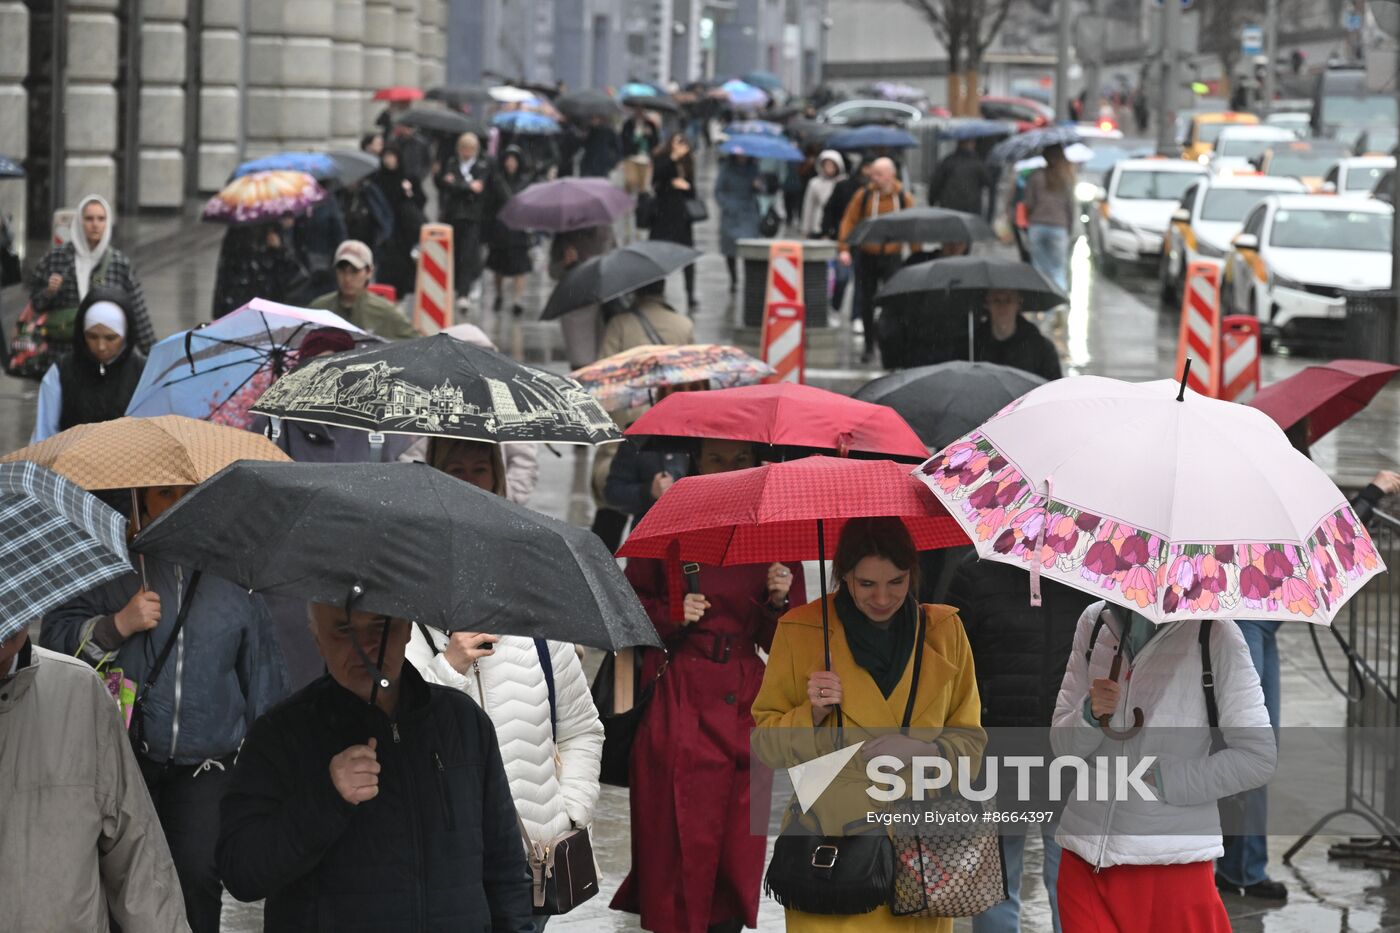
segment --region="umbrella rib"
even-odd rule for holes
[[[190,380],[205,376],[225,369],[248,364],[256,361],[246,359],[232,361],[187,375],[161,383],[155,388],[168,388]],[[269,355],[264,353],[264,359],[257,364],[259,369],[267,360]]]

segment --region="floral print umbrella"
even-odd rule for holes
[[[301,171],[283,170],[254,172],[234,179],[208,201],[202,214],[202,220],[237,225],[274,221],[286,215],[298,213],[326,198],[328,193],[311,175]]]
[[[1136,384],[1083,375],[1039,386],[924,463],[916,472],[971,537],[981,557],[1019,565],[1031,571],[1032,602],[1037,602],[1041,574],[1138,612],[1156,622],[1233,617],[1330,623],[1344,602],[1384,567],[1366,530],[1333,482],[1307,458],[1294,450],[1273,421],[1251,408],[1182,391],[1170,380]]]

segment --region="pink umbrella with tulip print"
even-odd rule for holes
[[[1041,574],[1135,611],[1160,624],[1178,620],[1240,617],[1330,623],[1344,602],[1384,567],[1367,532],[1333,482],[1306,457],[1296,452],[1274,422],[1258,410],[1181,391],[1172,380],[1135,384],[1084,375],[1041,385],[924,463],[916,472],[970,536],[982,557],[1022,566],[1031,572],[1034,602]]]

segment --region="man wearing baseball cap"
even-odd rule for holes
[[[334,266],[338,290],[321,296],[311,302],[311,307],[336,312],[354,324],[381,337],[393,340],[414,338],[419,335],[405,317],[386,299],[369,291],[368,287],[373,275],[373,259],[371,249],[359,240],[346,240],[339,245],[334,255]]]

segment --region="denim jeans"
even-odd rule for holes
[[[1026,841],[1025,835],[1004,835],[1002,839],[1008,894],[1007,899],[972,918],[973,933],[1019,933],[1020,927],[1021,889]],[[1061,933],[1058,907],[1057,886],[1061,848],[1053,839],[1058,826],[1057,820],[1040,827],[1044,849],[1043,880],[1050,902],[1054,933]]]
[[[1243,620],[1237,622],[1248,646],[1255,669],[1258,673],[1271,725],[1277,735],[1280,717],[1280,667],[1276,638],[1279,622]],[[1247,886],[1267,880],[1267,837],[1263,835],[1226,836],[1223,856],[1217,860],[1216,867],[1220,875],[1232,884]],[[1250,826],[1262,826],[1267,816],[1267,787],[1260,787],[1245,793],[1245,819]]]
[[[1031,224],[1028,229],[1029,249],[1032,265],[1050,281],[1064,291],[1068,290],[1068,253],[1070,241],[1068,229],[1062,227],[1038,224]]]

